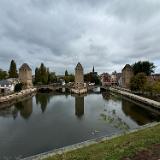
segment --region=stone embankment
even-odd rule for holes
[[[27,96],[30,95],[31,95],[37,91],[37,89],[35,88],[30,88],[32,89],[27,89],[23,90],[20,92],[5,96],[0,97],[0,109],[6,107],[4,106],[8,106],[4,104],[11,104],[12,102],[16,102],[20,100],[21,99],[22,99]]]
[[[155,101],[148,98],[145,98],[134,94],[123,90],[118,89],[111,87],[108,89],[112,92],[120,94],[134,100],[142,103],[153,107],[159,109],[160,109],[160,102]]]
[[[83,94],[87,93],[87,88],[77,89],[72,88],[71,91],[71,93],[79,94]]]

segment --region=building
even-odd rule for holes
[[[84,87],[84,79],[83,68],[81,64],[79,63],[78,63],[75,69],[75,88],[79,88],[79,89]]]
[[[97,77],[98,75],[97,71],[96,73],[94,67],[94,65],[92,71],[93,72],[91,72],[93,76],[93,77]]]
[[[9,94],[14,92],[15,86],[18,82],[19,84],[19,80],[15,78],[8,78],[10,79],[2,80],[0,82],[0,94]]]
[[[128,64],[126,64],[124,68],[122,70],[122,87],[128,89],[130,88],[130,81],[134,74],[133,71],[132,67]]]
[[[114,86],[118,84],[117,77],[117,72],[115,70],[111,75],[111,84]]]
[[[74,88],[73,88],[70,90],[74,93],[80,94],[85,93],[87,92],[87,88],[85,83],[84,82],[84,73],[82,65],[79,63],[78,63],[75,69],[75,79]]]
[[[104,74],[101,74],[100,78],[101,80],[102,86],[111,86],[111,78],[110,74],[106,73],[102,73]]]
[[[32,78],[32,71],[30,67],[29,68],[28,64],[25,63],[20,67],[19,72],[19,79],[22,84],[23,84],[23,88],[25,89],[33,87]]]

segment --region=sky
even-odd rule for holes
[[[58,74],[63,74],[66,69],[73,73],[76,65],[79,61],[83,65],[85,73],[91,71],[94,65],[96,71],[100,73],[107,72],[111,73],[115,70],[119,73],[126,63],[132,64],[140,60],[148,60],[155,63],[156,67],[155,73],[160,73],[160,0],[0,0],[0,68],[8,71],[11,59],[15,60],[18,68],[24,63],[28,63],[33,70],[43,62],[46,66],[50,68],[50,71],[54,71]]]

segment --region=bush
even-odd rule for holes
[[[14,91],[16,92],[20,92],[21,91],[23,86],[22,83],[19,83],[15,85]]]
[[[133,91],[139,91],[143,92],[145,89],[146,84],[147,82],[147,78],[145,74],[143,73],[139,73],[133,77],[132,78],[130,82],[130,89]]]

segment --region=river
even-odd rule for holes
[[[156,121],[160,121],[160,114],[158,111],[152,112],[149,110],[145,109],[143,105],[138,104],[128,100],[120,96],[114,95],[107,93],[100,93],[96,92],[82,96],[69,95],[52,93],[38,93],[34,96],[23,101],[15,104],[6,109],[0,110],[0,159],[16,159],[33,155],[52,150],[58,148],[77,143],[87,140],[103,136],[109,136],[129,130],[137,128],[140,126]]]

